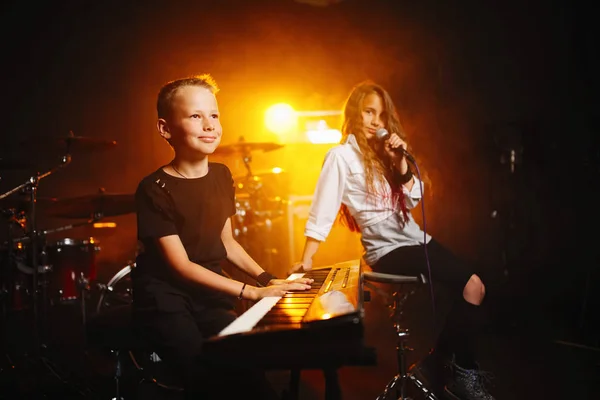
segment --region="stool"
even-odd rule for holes
[[[426,277],[422,274],[418,276],[412,276],[389,274],[367,271],[363,271],[363,278],[365,282],[373,282],[391,285],[394,290],[391,299],[391,304],[387,304],[390,309],[390,318],[393,324],[397,337],[397,347],[396,345],[397,357],[398,373],[389,381],[384,390],[377,398],[377,400],[384,400],[395,389],[397,399],[410,400],[406,393],[407,387],[407,382],[412,382],[424,395],[426,399],[433,400],[438,400],[433,392],[411,373],[407,372],[406,359],[406,351],[413,350],[405,345],[409,335],[409,330],[401,326],[402,307],[408,297],[415,292],[417,285],[427,283]],[[410,290],[400,290],[410,287]]]
[[[138,383],[138,388],[145,382],[149,382],[161,390],[173,393],[181,393],[183,390],[180,385],[169,372],[167,368],[162,367],[162,361],[156,353],[152,351],[150,346],[134,334],[131,319],[131,305],[125,305],[112,308],[94,316],[87,321],[86,329],[88,346],[108,351],[114,355],[115,364],[114,371],[115,390],[113,400],[125,400],[121,385],[124,374],[123,364],[128,357],[135,368],[136,374],[135,379]]]

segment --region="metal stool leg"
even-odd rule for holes
[[[406,351],[412,351],[412,348],[406,346],[406,342],[410,333],[408,329],[402,328],[401,324],[402,308],[406,300],[410,294],[415,293],[413,291],[402,294],[399,289],[392,294],[393,302],[390,306],[390,318],[393,323],[397,338],[396,353],[397,351],[397,363],[399,373],[392,378],[388,383],[381,394],[377,398],[377,400],[387,400],[390,393],[395,392],[395,399],[410,400],[407,393],[407,382],[411,382],[422,392],[426,399],[431,400],[437,400],[435,394],[425,387],[425,385],[412,374],[407,371]]]
[[[111,400],[123,400],[123,397],[121,396],[120,379],[122,376],[122,367],[120,351],[119,350],[115,350],[116,361],[115,370],[115,397]]]

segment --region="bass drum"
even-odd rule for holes
[[[98,241],[95,238],[91,237],[84,240],[68,238],[65,238],[50,244],[47,247],[48,260],[51,267],[50,282],[50,299],[55,303],[64,303],[76,300],[80,300],[85,290],[89,289],[91,282],[95,282],[96,278],[96,255],[100,250]]]

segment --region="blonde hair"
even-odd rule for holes
[[[205,88],[209,90],[215,95],[219,90],[216,82],[210,74],[202,74],[180,79],[174,80],[167,83],[160,89],[157,101],[157,108],[158,118],[165,118],[169,116],[171,109],[172,101],[180,88],[191,86],[196,86]]]

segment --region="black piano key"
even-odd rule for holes
[[[320,280],[324,280],[329,274],[329,270],[325,271],[310,271],[306,273],[305,274],[303,277],[314,279],[316,280],[314,281]]]
[[[313,275],[324,274],[328,274],[331,269],[332,268],[325,268],[321,269],[313,269],[309,271],[306,272],[306,275]]]
[[[255,326],[261,326],[279,324],[300,324],[302,321],[302,317],[284,316],[266,316]]]
[[[316,283],[322,282],[327,278],[328,274],[324,275],[322,275],[306,277],[309,278],[310,278],[314,280],[314,282],[318,282]]]
[[[287,309],[283,308],[279,309],[273,308],[264,316],[267,317],[272,315],[281,316],[279,315],[288,316],[297,316],[301,317],[305,315],[307,308],[297,309]]]
[[[308,304],[312,303],[314,296],[306,297],[297,297],[291,296],[293,297],[283,297],[275,304]]]
[[[311,288],[311,289],[299,291],[296,291],[288,292],[287,295],[292,295],[311,294],[314,298],[315,296],[315,295],[319,293],[320,289],[321,288]]]
[[[309,298],[313,299],[317,296],[313,293],[310,293],[306,291],[302,291],[304,292],[300,292],[288,293],[283,296],[282,299],[295,298]]]
[[[278,303],[274,305],[272,309],[308,309],[310,305],[310,303],[279,303],[278,301]]]
[[[301,329],[302,325],[298,323],[290,323],[280,324],[275,323],[273,324],[258,325],[254,328],[258,331],[265,330],[284,330]]]
[[[323,276],[325,277],[319,278],[315,278],[312,284],[311,285],[317,286],[321,286],[327,281],[327,277]]]

